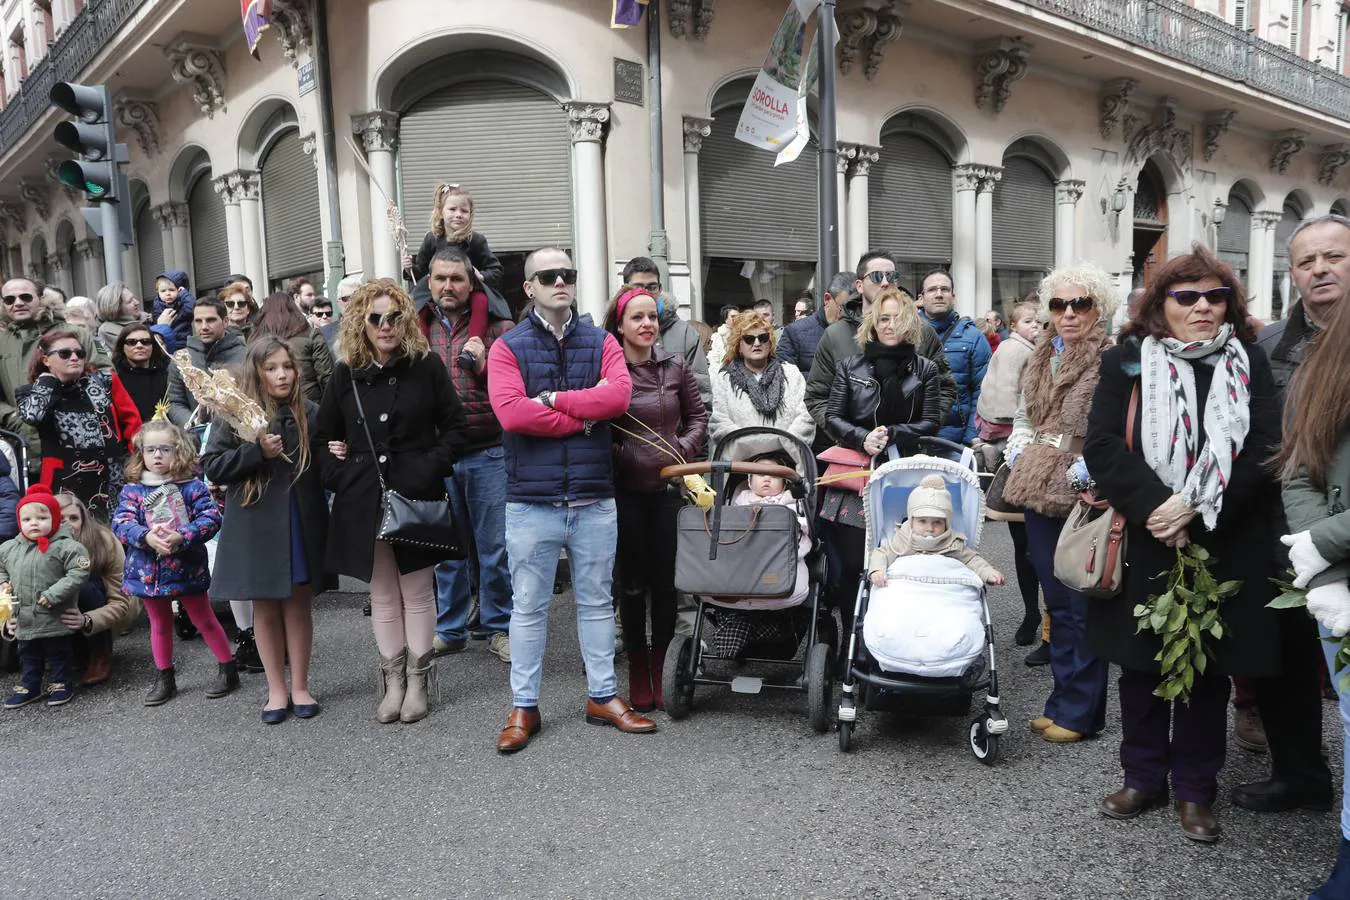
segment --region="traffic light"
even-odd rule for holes
[[[83,192],[92,207],[81,210],[90,229],[104,239],[105,270],[109,282],[121,281],[121,248],[133,244],[129,185],[120,165],[129,160],[126,145],[116,143],[110,98],[106,86],[58,82],[51,88],[49,96],[53,105],[75,117],[73,121],[59,122],[55,128],[54,137],[57,143],[79,155],[80,159],[63,161],[57,168],[57,178],[62,184]]]

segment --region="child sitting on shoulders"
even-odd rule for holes
[[[61,621],[63,613],[75,607],[81,588],[89,578],[90,564],[88,552],[62,524],[61,506],[45,484],[32,485],[18,504],[20,535],[0,545],[0,594],[11,594],[16,603],[15,617],[6,623],[6,634],[18,638],[22,673],[20,684],[2,705],[7,709],[16,709],[47,697],[47,706],[61,706],[72,700],[74,684],[72,633]],[[50,667],[50,690],[44,695],[42,688],[44,669]]]
[[[433,199],[432,230],[427,232],[415,257],[404,257],[404,268],[411,270],[415,283],[429,274],[431,260],[438,251],[452,245],[458,246],[468,256],[478,278],[494,291],[500,290],[503,266],[489,247],[486,237],[473,229],[474,202],[467,189],[458,184],[442,183],[437,186]]]
[[[869,579],[873,585],[885,587],[887,583],[887,568],[899,557],[923,554],[941,555],[954,559],[971,569],[987,585],[1004,585],[1004,576],[985,559],[965,546],[966,536],[951,531],[949,525],[953,510],[952,501],[944,480],[940,475],[927,475],[909,495],[906,521],[896,527],[895,532],[872,552],[869,568]]]

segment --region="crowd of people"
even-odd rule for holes
[[[1069,746],[1106,729],[1109,667],[1119,668],[1122,787],[1099,802],[1102,815],[1127,820],[1172,801],[1184,836],[1209,843],[1222,833],[1214,811],[1234,703],[1239,746],[1270,753],[1271,777],[1235,789],[1232,803],[1259,812],[1334,806],[1331,774],[1321,751],[1322,695],[1339,689],[1338,640],[1350,632],[1350,534],[1343,497],[1350,475],[1350,221],[1332,214],[1301,222],[1290,240],[1291,276],[1301,296],[1284,320],[1266,325],[1249,317],[1243,285],[1229,266],[1200,244],[1164,264],[1118,318],[1114,279],[1087,262],[1049,272],[1036,293],[976,320],[960,315],[952,273],[938,269],[906,287],[890,253],[872,252],[793,305],[791,324],[779,328],[771,301],[726,310],[719,328],[683,321],[653,259],[632,259],[601,323],[576,310],[577,271],[566,251],[541,247],[524,260],[524,310],[512,310],[501,294],[502,265],[473,223],[474,200],[460,184],[437,186],[432,230],[404,263],[409,284],[344,278],[330,301],[305,278],[259,302],[243,275],[198,298],[181,271],[162,273],[149,311],[127,284],[107,284],[91,302],[60,306],[34,278],[6,279],[0,333],[0,425],[21,437],[31,462],[0,457],[0,589],[14,598],[5,636],[19,640],[20,682],[3,706],[66,705],[77,687],[109,678],[113,642],[146,610],[155,670],[146,706],[175,697],[174,636],[200,635],[219,665],[208,699],[237,690],[242,668],[266,675],[265,724],[320,714],[309,680],[313,600],[344,574],[368,583],[379,680],[376,721],[414,723],[430,714],[437,657],[465,651],[475,637],[510,668],[511,704],[496,749],[514,754],[538,735],[548,610],[565,550],[587,683],[585,719],[629,734],[656,731],[667,646],[692,625],[693,605],[675,589],[677,518],[686,499],[660,474],[666,466],[700,459],[738,430],[767,426],[801,441],[743,434],[720,455],[802,465],[802,445],[830,464],[914,454],[928,437],[973,450],[1011,515],[1015,576],[1005,577],[952,533],[940,483],[915,491],[904,526],[869,545],[860,481],[831,478],[812,511],[828,562],[825,598],[848,636],[860,577],[882,586],[895,557],[926,552],[957,557],[991,586],[1015,581],[1024,603],[1015,642],[1034,648],[1027,665],[1049,664],[1051,688],[1030,733]],[[1223,592],[1222,628],[1210,631],[1182,702],[1166,690],[1161,634],[1137,627],[1138,610],[1162,592],[1179,549],[1201,547]],[[1055,575],[1067,521],[1082,500],[1106,501],[1125,520],[1123,582],[1117,597],[1093,598]],[[171,355],[180,350],[201,371],[227,370],[268,421],[258,436],[206,408]],[[389,497],[449,506],[455,547],[399,540],[390,529]],[[724,615],[712,645],[733,656],[755,641],[783,637],[754,616]],[[1350,807],[1343,805],[1341,854],[1319,898],[1350,898]],[[755,476],[736,503],[791,503],[781,478]],[[1306,608],[1271,608],[1283,577],[1308,590]],[[615,673],[616,656],[628,662],[626,697]],[[1350,732],[1350,697],[1341,697],[1341,718]],[[236,634],[234,647],[211,602]]]

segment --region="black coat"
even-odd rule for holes
[[[114,367],[124,387],[137,407],[143,422],[148,422],[154,417],[157,405],[163,402],[167,403],[169,372],[167,363],[140,368],[120,363]]]
[[[1215,531],[1208,531],[1198,515],[1189,526],[1189,538],[1212,553],[1210,568],[1218,581],[1241,580],[1242,591],[1225,601],[1220,609],[1226,637],[1211,643],[1211,669],[1227,675],[1270,676],[1281,668],[1276,613],[1264,607],[1276,594],[1270,579],[1278,575],[1272,549],[1277,539],[1274,512],[1280,504],[1279,482],[1263,465],[1280,441],[1280,415],[1270,363],[1258,346],[1246,344],[1251,373],[1251,425],[1243,448],[1234,463]],[[1142,415],[1137,415],[1133,453],[1126,449],[1124,434],[1130,393],[1140,381],[1140,345],[1134,338],[1104,353],[1084,446],[1084,460],[1099,489],[1128,520],[1123,593],[1115,598],[1089,600],[1086,643],[1095,654],[1130,669],[1157,673],[1160,638],[1150,632],[1137,635],[1133,607],[1164,591],[1166,575],[1175,563],[1175,551],[1153,538],[1144,525],[1150,513],[1174,494],[1146,464],[1142,451]],[[1214,372],[1209,366],[1195,362],[1196,401],[1203,404]]]
[[[310,465],[295,479],[293,463],[283,458],[265,459],[257,442],[243,443],[231,427],[220,421],[215,422],[201,460],[205,474],[213,483],[226,486],[226,500],[210,594],[214,600],[229,601],[290,598],[292,582],[291,547],[291,495],[295,500],[312,590],[316,594],[336,587],[336,577],[324,577],[329,523],[328,509],[320,471],[320,444],[317,434],[317,405],[305,400],[309,441]],[[268,431],[282,436],[286,456],[298,463],[299,429],[289,409],[282,409]],[[247,507],[242,505],[246,478],[269,470],[271,475],[260,497]]]
[[[375,467],[378,456],[388,487],[412,499],[436,500],[446,497],[444,480],[452,474],[452,465],[464,449],[467,419],[441,358],[431,353],[416,361],[402,356],[383,368],[371,364],[353,373],[345,362],[336,367],[319,409],[318,428],[325,483],[334,493],[328,550],[329,570],[367,581],[371,578],[375,538],[381,511],[381,488]],[[446,558],[440,552],[400,546],[394,550],[400,572],[405,574],[435,565]],[[358,387],[377,455],[373,456],[357,413],[353,389]],[[345,462],[335,459],[326,450],[329,441],[344,441],[349,448]]]

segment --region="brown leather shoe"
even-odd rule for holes
[[[616,696],[602,706],[592,699],[587,699],[585,718],[588,723],[600,725],[611,725],[626,733],[646,733],[655,731],[657,727],[655,722],[642,716],[636,712],[620,697]]]
[[[1221,828],[1214,817],[1211,806],[1185,801],[1177,801],[1176,808],[1179,815],[1181,828],[1186,837],[1195,841],[1209,843],[1215,842],[1221,834]]]
[[[93,686],[104,683],[110,677],[111,665],[111,649],[106,647],[99,650],[91,650],[85,668],[81,681],[83,686]]]
[[[541,730],[541,720],[538,708],[513,707],[508,716],[505,727],[501,730],[497,744],[498,751],[504,754],[515,753],[527,746],[531,738]]]
[[[1105,797],[1098,806],[1102,815],[1119,820],[1133,819],[1148,810],[1166,804],[1167,795],[1165,791],[1159,794],[1152,794],[1126,787]]]
[[[1254,753],[1263,754],[1268,751],[1268,743],[1262,720],[1255,708],[1236,708],[1234,719],[1234,742],[1243,749]]]

